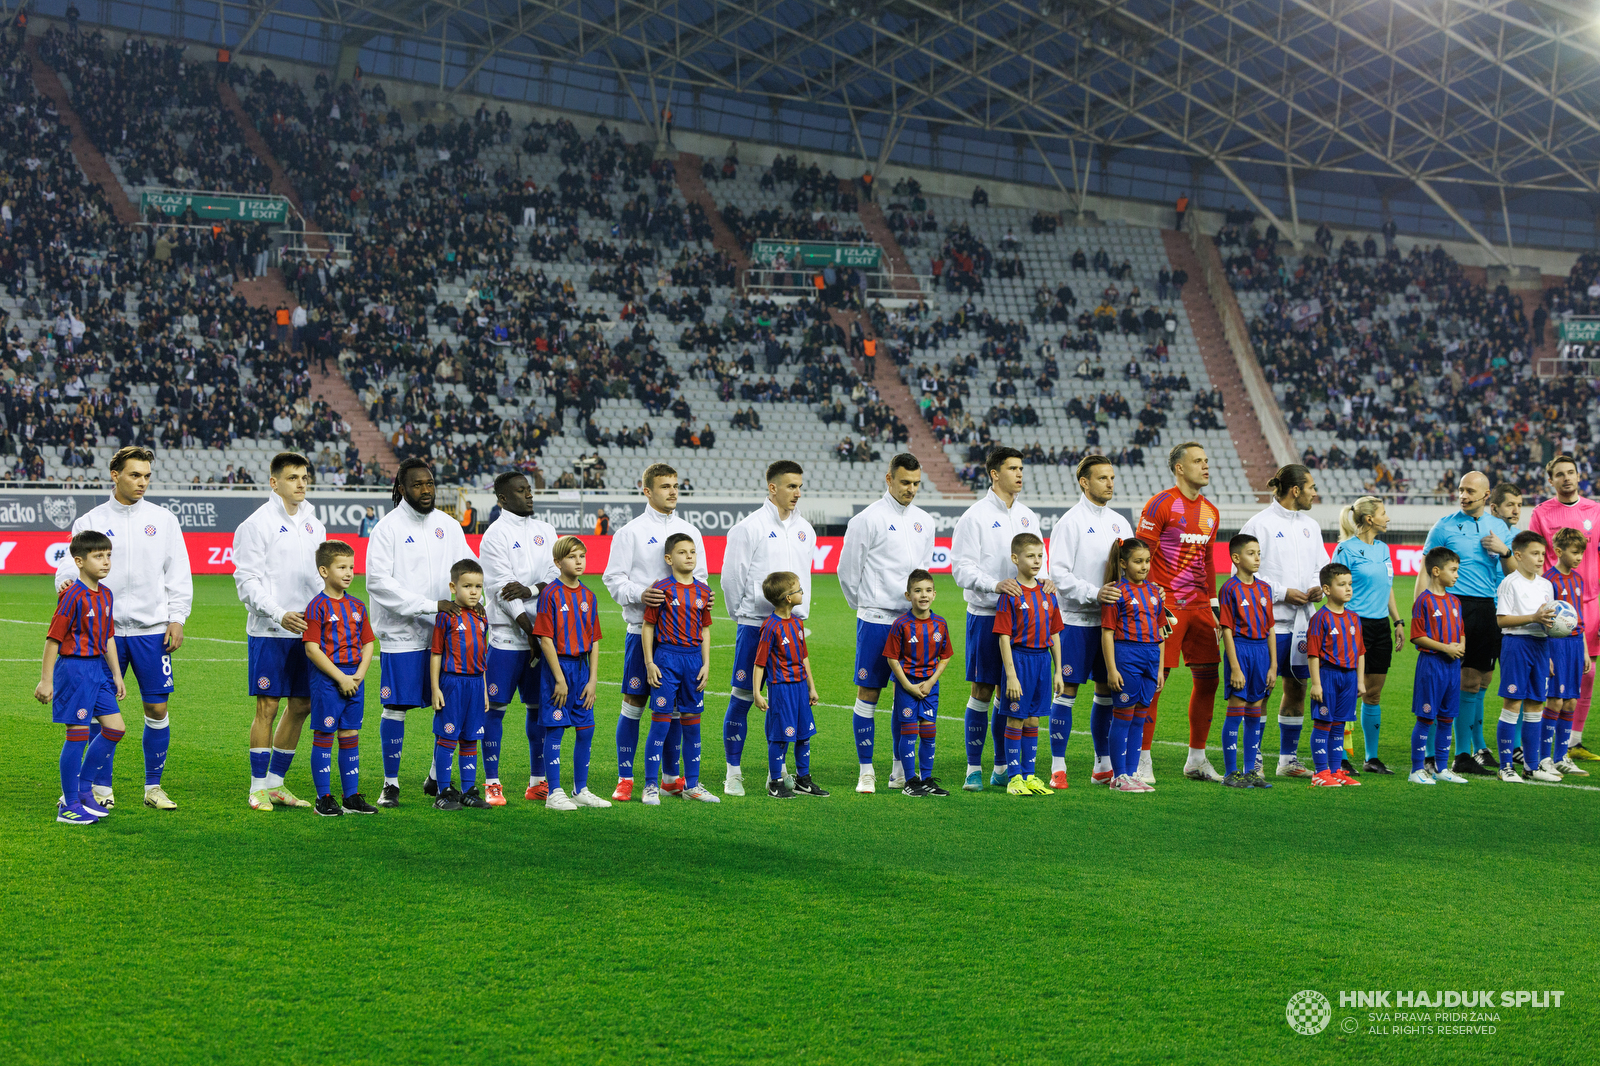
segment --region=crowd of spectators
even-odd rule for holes
[[[1388,231],[1383,252],[1371,235],[1361,243],[1347,237],[1332,258],[1333,234],[1320,226],[1317,244],[1325,253],[1293,259],[1279,255],[1274,241],[1236,224],[1219,241],[1231,285],[1266,295],[1248,327],[1264,372],[1276,389],[1291,432],[1321,431],[1337,440],[1322,453],[1308,445],[1302,457],[1309,466],[1362,471],[1371,491],[1427,493],[1452,491],[1451,476],[1474,467],[1533,491],[1543,484],[1541,464],[1558,450],[1581,456],[1591,449],[1589,416],[1597,396],[1593,378],[1537,379],[1530,356],[1543,334],[1543,309],[1530,321],[1522,298],[1502,283],[1491,289],[1475,280],[1440,246],[1402,251]],[[1438,485],[1412,480],[1405,466],[1425,460],[1443,461],[1449,469]],[[1575,305],[1573,291],[1588,289],[1581,258],[1572,284],[1547,298],[1556,314]]]

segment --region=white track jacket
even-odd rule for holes
[[[314,559],[317,548],[326,540],[326,530],[309,502],[302,501],[291,517],[281,497],[274,493],[236,529],[233,550],[237,596],[247,609],[247,636],[300,639],[297,635],[283,628],[281,622],[286,613],[304,613],[311,601],[325,589]]]
[[[1261,567],[1256,576],[1271,585],[1274,603],[1275,632],[1288,633],[1294,630],[1297,615],[1304,613],[1307,620],[1317,608],[1298,608],[1286,602],[1284,596],[1287,589],[1292,588],[1305,592],[1315,591],[1320,585],[1320,571],[1331,559],[1324,545],[1321,528],[1308,511],[1290,511],[1274,500],[1268,507],[1247,521],[1239,532],[1256,537],[1261,547]]]
[[[698,529],[677,515],[660,512],[647,504],[642,513],[624,525],[613,537],[603,581],[610,595],[622,610],[628,633],[641,633],[644,610],[642,595],[652,584],[669,576],[671,571],[664,558],[667,538],[679,533],[689,534],[695,543],[697,563],[694,575],[698,580],[708,583],[707,561],[703,539]],[[727,582],[725,569],[723,581],[726,590]]]
[[[384,652],[424,651],[430,647],[438,600],[449,600],[450,568],[462,558],[474,558],[458,520],[437,508],[423,516],[403,500],[378,521],[369,540],[367,559],[367,587],[374,632]]]
[[[762,592],[762,582],[771,573],[787,570],[798,575],[804,595],[803,603],[792,610],[795,616],[807,618],[811,607],[812,571],[815,556],[816,536],[813,528],[796,508],[786,521],[779,521],[777,507],[769,500],[737,524],[730,532],[726,540],[721,583],[729,617],[741,625],[761,626],[773,610]]]
[[[179,520],[167,509],[143,499],[127,507],[112,498],[80,516],[72,525],[72,534],[92,529],[108,534],[113,546],[111,568],[104,584],[112,591],[114,619],[117,636],[141,636],[164,633],[169,622],[186,623],[193,604],[193,588],[189,557]],[[80,577],[69,551],[57,566],[56,583],[58,588]]]
[[[526,650],[530,648],[529,638],[516,623],[516,617],[526,614],[531,622],[536,615],[538,584],[555,580],[559,575],[551,553],[557,534],[551,525],[537,518],[518,516],[502,508],[500,516],[487,528],[480,543],[480,557],[484,570],[486,610],[491,646],[505,650]],[[519,582],[535,593],[535,598],[519,601],[501,600],[501,590],[512,581]]]
[[[1102,615],[1097,593],[1104,584],[1107,564],[1119,541],[1134,535],[1130,521],[1110,507],[1097,505],[1080,493],[1079,501],[1054,523],[1049,543],[1049,577],[1056,585],[1064,623],[1068,625],[1099,628]]]
[[[886,626],[911,608],[905,593],[906,578],[912,570],[928,566],[936,542],[933,517],[913,503],[902,507],[887,490],[882,497],[849,520],[839,560],[838,577],[843,595],[860,620]]]
[[[1039,517],[1018,499],[1008,508],[992,490],[968,509],[956,524],[951,547],[952,574],[958,586],[963,589],[969,613],[981,616],[993,616],[997,600],[996,586],[1003,581],[1016,578],[1016,568],[1010,559],[1012,538],[1024,532],[1040,535]]]

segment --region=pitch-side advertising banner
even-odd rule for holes
[[[54,574],[59,561],[65,558],[70,538],[65,532],[0,532],[0,574]],[[234,568],[232,557],[233,533],[185,532],[193,572],[199,574],[233,574]],[[812,565],[814,573],[836,573],[843,537],[818,537]],[[1423,553],[1420,546],[1390,545],[1395,575],[1413,575],[1419,572]],[[610,536],[580,536],[587,548],[587,571],[594,575],[603,571],[609,554]],[[948,538],[937,539],[932,558],[922,562],[931,572],[948,573],[951,567]],[[710,573],[720,573],[726,537],[705,536],[706,562]],[[336,537],[350,543],[356,551],[357,573],[365,573],[366,539],[345,535]],[[1217,573],[1226,574],[1231,567],[1226,545],[1214,545]],[[480,537],[468,536],[468,543],[476,552]],[[1325,544],[1330,557],[1336,545]]]

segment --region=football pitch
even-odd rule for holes
[[[1472,783],[1424,787],[1408,784],[1412,650],[1399,654],[1385,695],[1382,755],[1398,774],[1336,791],[1279,779],[1271,791],[1235,790],[1182,780],[1188,676],[1174,673],[1157,730],[1154,794],[1120,794],[1089,786],[1088,689],[1080,693],[1068,759],[1072,788],[1049,798],[964,793],[960,648],[944,683],[936,769],[951,797],[913,800],[885,791],[891,731],[878,717],[878,795],[858,796],[851,718],[854,621],[832,576],[815,579],[810,648],[822,700],[812,774],[833,796],[777,803],[758,794],[712,806],[673,800],[559,814],[520,799],[528,764],[518,708],[508,718],[502,770],[509,806],[487,811],[435,812],[419,789],[432,748],[428,715],[410,715],[400,808],[367,818],[249,811],[244,618],[229,577],[200,577],[172,701],[173,737],[165,783],[180,811],[143,809],[138,696],[124,703],[129,730],[117,757],[117,811],[101,826],[75,830],[53,823],[61,730],[31,697],[53,596],[49,577],[0,577],[0,653],[11,679],[0,702],[5,798],[0,804],[1,1055],[21,1063],[690,1063],[1491,1062],[1590,1063],[1600,989],[1594,959],[1600,788]],[[613,788],[623,621],[595,577],[605,627],[592,778],[602,796]],[[719,795],[732,624],[719,613],[705,720],[704,780]],[[1332,1001],[1326,1029],[1302,1036],[1285,1019],[1288,1000],[1305,989]],[[361,772],[369,797],[381,788],[375,684],[369,683]],[[960,592],[942,575],[936,607],[962,641]],[[1493,990],[1487,1013],[1432,1003],[1441,992]],[[746,779],[759,789],[763,750],[754,710]],[[1341,1005],[1340,992],[1387,992],[1387,1008]],[[306,735],[288,784],[311,796]],[[1410,578],[1396,587],[1408,618]],[[1278,733],[1268,717],[1268,770]]]

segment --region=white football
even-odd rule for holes
[[[1555,617],[1546,627],[1550,637],[1565,637],[1571,635],[1576,628],[1579,620],[1575,609],[1569,602],[1558,600],[1555,604]]]

